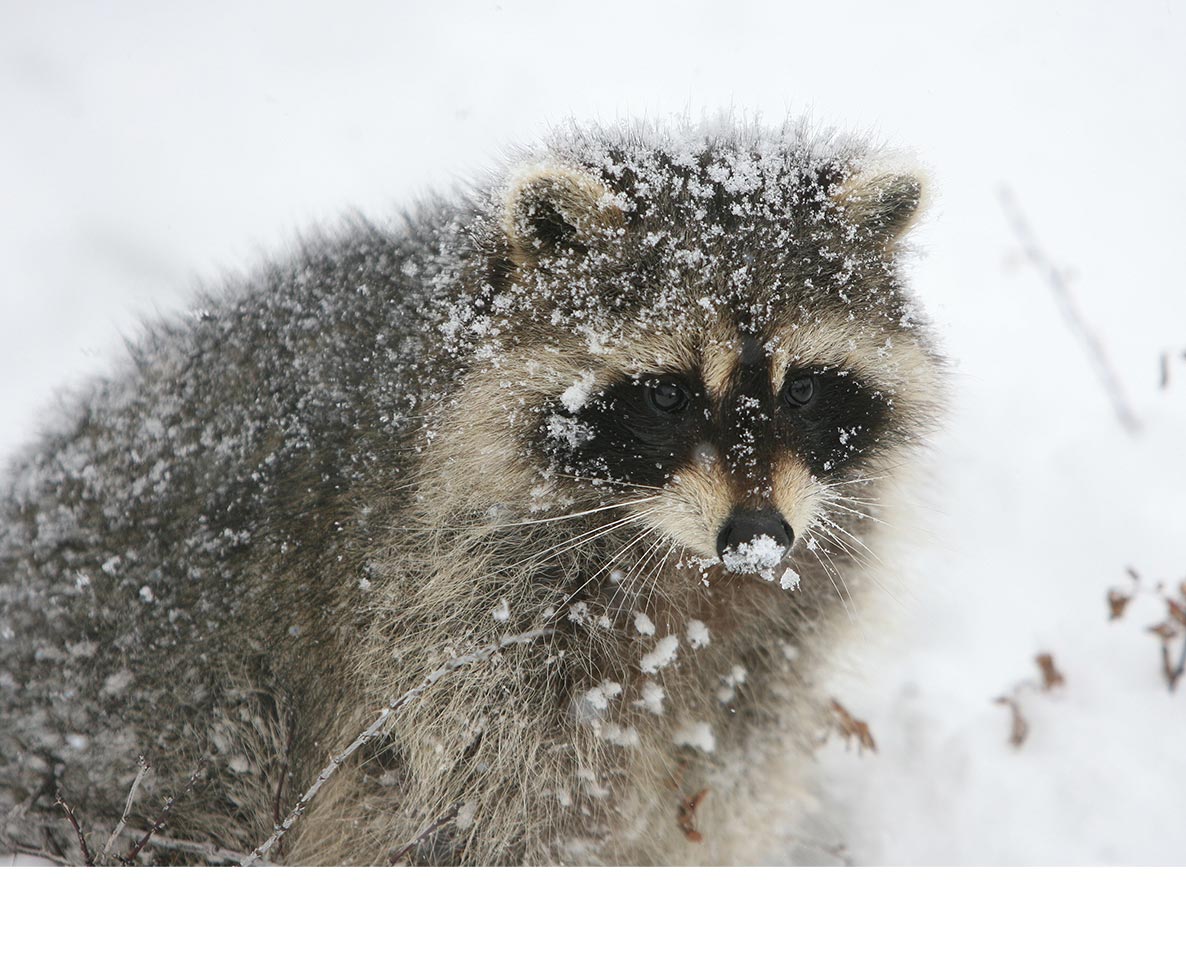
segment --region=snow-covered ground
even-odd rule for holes
[[[483,169],[509,144],[533,138],[551,121],[733,109],[774,119],[807,112],[819,123],[871,132],[914,151],[932,173],[935,198],[919,239],[916,285],[958,367],[954,417],[935,447],[937,474],[908,521],[891,523],[916,546],[886,563],[900,618],[862,617],[869,646],[835,690],[845,707],[868,723],[880,750],[860,757],[835,739],[822,755],[829,832],[857,863],[1186,863],[1186,682],[1172,695],[1162,681],[1157,643],[1143,628],[1161,618],[1151,597],[1110,625],[1104,595],[1130,564],[1149,580],[1186,580],[1186,313],[1180,300],[1186,185],[1179,172],[1186,153],[1186,12],[1163,2],[928,4],[695,2],[663,7],[615,0],[582,7],[509,1],[443,4],[6,4],[0,31],[0,266],[0,453],[27,439],[54,389],[104,367],[140,315],[182,307],[192,281],[249,266],[261,252],[282,248],[302,228],[355,208],[374,215]],[[1068,271],[1076,301],[1099,336],[1144,426],[1136,437],[1121,429],[1082,345],[1068,329],[1048,284],[1023,257],[999,201],[1000,186],[1009,186],[1048,255]],[[1016,694],[1030,731],[1021,747],[1009,745],[1010,711],[992,700],[1040,677],[1034,655],[1050,652],[1067,682],[1051,693],[1024,687]],[[1160,354],[1177,352],[1167,388],[1159,387]]]

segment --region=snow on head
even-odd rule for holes
[[[595,380],[595,375],[588,371],[583,371],[578,379],[562,393],[560,400],[570,414],[576,414],[587,402]]]
[[[756,574],[767,580],[773,580],[773,570],[781,561],[787,550],[786,546],[780,543],[771,536],[763,534],[727,550],[722,557],[723,564],[731,573]]]

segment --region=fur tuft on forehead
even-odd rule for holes
[[[897,244],[918,217],[923,182],[914,173],[855,140],[812,133],[802,126],[705,126],[568,129],[555,134],[539,152],[521,157],[496,193],[483,244],[489,247],[491,299],[462,323],[479,336],[514,329],[518,345],[551,346],[570,354],[575,335],[592,355],[619,360],[633,353],[656,353],[664,332],[680,345],[698,341],[686,331],[728,328],[760,336],[801,317],[850,318],[893,331],[916,315],[898,280]]]

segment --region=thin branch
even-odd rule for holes
[[[1161,646],[1162,656],[1163,675],[1170,691],[1174,693],[1178,682],[1186,672],[1186,640],[1184,638],[1180,656],[1175,664],[1172,660],[1168,642],[1163,641]]]
[[[461,805],[456,803],[451,809],[434,822],[414,839],[399,850],[393,851],[389,857],[389,865],[396,865],[407,855],[445,825],[456,819]]]
[[[63,867],[69,867],[71,864],[65,856],[59,853],[52,852],[46,849],[38,848],[15,841],[5,835],[0,835],[0,848],[14,855],[23,854],[51,861]]]
[[[62,808],[73,829],[83,856],[84,866],[93,867],[95,862],[79,823],[71,807],[64,801],[61,791],[58,790],[54,804]]]
[[[1065,275],[1039,245],[1011,189],[1002,185],[999,192],[1002,207],[1026,257],[1045,278],[1051,289],[1065,322],[1085,347],[1123,428],[1131,435],[1140,431],[1140,424],[1129,404],[1121,383],[1098,337],[1090,327],[1075,300]]]
[[[227,850],[209,842],[203,843],[169,837],[156,832],[151,835],[152,843],[155,848],[201,856],[209,862],[220,864],[239,864],[242,859],[242,852]],[[145,831],[132,829],[131,833],[141,839],[149,833]],[[261,860],[258,865],[266,866],[271,864]]]
[[[139,786],[151,768],[145,759],[140,758],[138,770],[129,790],[124,809],[120,820],[112,832],[103,849],[101,855],[105,859],[110,857],[117,840],[124,829],[132,809]]]
[[[285,750],[273,799],[273,820],[274,826],[280,824],[282,817],[282,798],[290,767],[295,735],[295,722],[294,709],[289,707],[285,720],[285,731],[286,735]]]
[[[170,796],[166,799],[161,812],[137,841],[130,852],[120,860],[125,865],[132,865],[139,854],[148,844],[152,838],[164,828],[171,813],[179,797],[183,798],[191,792],[205,766],[203,762],[195,768],[180,796]]]
[[[344,749],[332,758],[282,822],[277,825],[269,838],[254,850],[241,858],[240,865],[250,866],[268,854],[304,813],[320,790],[355,751],[377,737],[393,714],[417,698],[446,675],[463,667],[486,661],[505,647],[534,641],[552,633],[551,628],[542,628],[518,635],[509,635],[472,653],[451,659],[426,676],[417,686],[389,702],[369,725]]]

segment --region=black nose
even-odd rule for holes
[[[778,513],[772,510],[739,510],[734,513],[721,530],[717,539],[717,547],[718,555],[723,557],[727,549],[735,549],[742,544],[751,542],[760,536],[768,536],[787,549],[793,544],[794,536],[792,528]]]

